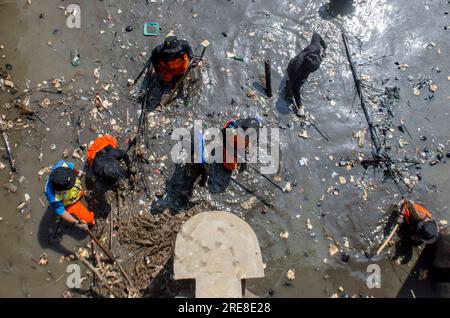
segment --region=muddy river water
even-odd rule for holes
[[[444,0],[356,0],[356,10],[347,16],[331,18],[325,11],[326,1],[316,0],[279,1],[257,0],[250,1],[200,0],[184,1],[78,0],[81,10],[81,28],[67,28],[64,8],[72,1],[31,0],[0,1],[0,68],[10,63],[12,79],[20,92],[52,78],[77,79],[72,88],[79,97],[58,104],[65,96],[49,95],[53,105],[43,110],[38,104],[45,95],[31,96],[31,105],[41,114],[48,127],[39,122],[9,132],[18,171],[12,176],[2,147],[1,161],[7,166],[0,173],[0,297],[60,297],[65,290],[65,267],[57,262],[63,252],[51,249],[38,238],[43,227],[55,226],[42,221],[47,210],[43,180],[36,174],[40,169],[59,160],[64,149],[77,147],[72,123],[64,111],[68,109],[88,120],[92,95],[98,86],[92,70],[99,67],[101,81],[119,96],[106,115],[120,123],[126,134],[126,109],[136,124],[139,105],[129,98],[127,80],[137,75],[154,47],[171,31],[190,42],[196,54],[200,54],[202,41],[207,38],[211,44],[205,54],[208,64],[199,71],[202,81],[199,92],[186,107],[197,118],[205,120],[209,126],[221,127],[230,117],[259,116],[267,127],[281,128],[281,179],[295,185],[290,192],[280,193],[258,175],[247,171],[241,179],[248,187],[269,199],[278,209],[261,213],[262,204],[256,204],[244,215],[258,237],[266,267],[266,278],[249,281],[247,287],[258,296],[268,296],[271,289],[274,297],[329,297],[341,287],[351,296],[401,297],[425,297],[430,295],[426,284],[414,278],[417,250],[408,264],[396,265],[385,255],[368,260],[363,254],[367,246],[379,241],[390,207],[401,199],[399,190],[392,180],[383,181],[382,171],[365,170],[358,163],[348,170],[336,164],[341,160],[353,160],[361,153],[369,158],[371,150],[369,136],[363,149],[351,135],[367,126],[359,101],[355,97],[355,87],[341,38],[341,27],[347,32],[358,70],[375,87],[398,86],[401,96],[393,108],[393,156],[400,159],[407,155],[420,155],[426,147],[434,153],[440,145],[448,154],[450,137],[449,115],[450,97],[450,30],[449,3]],[[327,54],[319,71],[313,74],[303,89],[303,104],[331,139],[328,143],[310,126],[307,139],[299,138],[300,123],[285,101],[279,97],[288,61],[308,44],[313,31],[319,32],[328,44]],[[409,195],[429,208],[438,220],[449,220],[449,164],[444,159],[436,165],[429,165],[431,158],[420,165],[421,180]],[[250,196],[233,185],[226,193],[199,192],[217,208],[240,214],[242,202]],[[273,98],[267,99],[260,87],[265,61],[269,57],[272,64]],[[380,265],[382,273],[381,288],[369,289],[366,284],[367,266],[373,263]],[[412,86],[428,76],[438,88],[433,94],[426,86],[417,97]],[[143,24],[148,21],[160,22],[161,36],[143,36]],[[341,262],[340,253],[329,256],[329,246],[332,241],[350,253],[350,262]],[[185,110],[174,108],[173,128],[185,123]],[[65,235],[62,244],[69,250],[84,243]],[[82,59],[77,68],[70,64],[70,51],[76,48]],[[87,143],[95,136],[93,129],[83,129],[80,142]],[[17,110],[2,106],[1,113],[11,120],[18,116]],[[43,267],[32,261],[45,251],[50,263]],[[359,181],[364,177],[371,184],[366,201]],[[8,193],[2,186],[11,179],[18,188],[17,193]],[[32,198],[23,212],[16,209],[26,193]],[[4,90],[0,95],[0,106],[10,102],[12,95]],[[284,276],[289,269],[295,269],[296,279],[288,282]],[[244,57],[244,62],[228,58],[226,51]],[[396,128],[403,120],[411,137]],[[280,232],[289,232],[288,240],[280,239]],[[109,127],[100,127],[99,132],[115,132]],[[419,170],[413,166],[408,173],[414,177]],[[42,161],[38,160],[41,144],[44,154]],[[169,140],[168,130],[159,133]],[[307,158],[307,166],[300,163],[300,158]],[[401,148],[396,144],[399,139],[405,140]],[[248,97],[248,91],[255,92],[255,97]],[[406,280],[413,285],[405,287]]]

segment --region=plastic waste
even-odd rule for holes
[[[80,56],[78,52],[78,50],[74,49],[72,51],[71,49],[71,54],[70,56],[71,60],[71,64],[75,67],[79,65],[80,63]]]

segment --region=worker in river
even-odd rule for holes
[[[205,139],[204,135],[200,132],[194,132],[194,139],[190,140],[191,146],[191,156],[185,167],[185,175],[181,187],[180,194],[182,201],[187,202],[192,197],[195,184],[200,177],[199,184],[200,187],[205,187],[208,181],[209,175],[206,156],[205,145]]]
[[[196,62],[194,58],[192,48],[186,40],[179,39],[175,36],[168,36],[164,41],[164,43],[156,47],[153,51],[151,57],[151,61],[156,72],[157,78],[162,88],[166,91],[172,89],[175,85],[182,77],[188,69],[190,64],[192,68],[196,66]]]
[[[300,116],[304,116],[305,111],[301,99],[301,94],[300,90],[303,84],[305,84],[310,74],[318,70],[322,62],[321,47],[325,50],[328,47],[322,37],[317,32],[313,32],[311,43],[290,61],[287,69],[288,77],[286,84],[286,99],[291,100],[293,95],[295,104],[297,109],[297,114]]]
[[[136,173],[136,169],[132,165],[129,157],[126,151],[119,149],[117,141],[112,135],[103,135],[95,139],[88,148],[87,155],[88,166],[92,169],[94,180],[94,187],[97,192],[102,193],[117,188],[119,181],[125,178],[127,175]],[[123,167],[124,164],[126,168]]]
[[[406,199],[401,202],[399,219],[397,220],[401,227],[400,233],[407,237],[413,242],[419,244],[425,243],[426,244],[433,244],[439,239],[439,228],[437,222],[434,220],[432,215],[426,208],[419,204]]]
[[[246,155],[251,144],[251,134],[247,134],[250,129],[254,129],[253,133],[257,134],[253,137],[254,141],[258,139],[259,131],[261,124],[259,120],[255,118],[241,118],[243,119],[232,120],[228,121],[224,126],[222,131],[224,144],[224,168],[231,172],[238,169],[241,171],[245,170],[245,161]],[[239,133],[239,128],[242,128],[241,133]]]
[[[85,193],[83,190],[80,178],[84,175],[83,171],[76,169],[73,164],[60,160],[53,167],[45,187],[45,195],[52,209],[64,220],[81,229],[87,230],[89,225],[95,225],[94,217],[94,213],[88,210],[81,200]]]

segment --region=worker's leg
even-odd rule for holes
[[[181,200],[185,203],[187,203],[190,199],[192,197],[195,184],[197,178],[189,176],[185,176],[181,187],[180,196]]]
[[[201,179],[199,183],[199,186],[202,187],[206,186],[207,181],[209,176],[208,169],[206,166],[207,165],[201,165],[200,169]]]
[[[301,96],[301,92],[300,90],[303,83],[303,81],[298,81],[298,80],[291,84],[292,86],[292,91],[294,98],[295,103],[297,108],[299,108],[302,104]]]
[[[65,208],[71,215],[75,216],[78,220],[83,221],[90,225],[95,225],[94,214],[93,212],[89,211],[85,205],[80,201],[77,201],[77,202]]]
[[[292,101],[293,96],[292,91],[292,81],[288,78],[286,81],[284,95],[284,99],[289,103],[293,102]]]

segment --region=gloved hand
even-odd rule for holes
[[[80,229],[86,231],[88,231],[89,228],[87,223],[83,221],[79,221],[76,223],[74,223],[75,226]]]
[[[78,170],[77,175],[79,178],[82,178],[85,174],[82,170]]]
[[[400,225],[403,224],[404,220],[403,214],[399,213],[396,220],[396,223]]]
[[[199,62],[199,60],[195,58],[193,58],[190,63],[192,64],[190,64],[193,69],[197,67]]]

